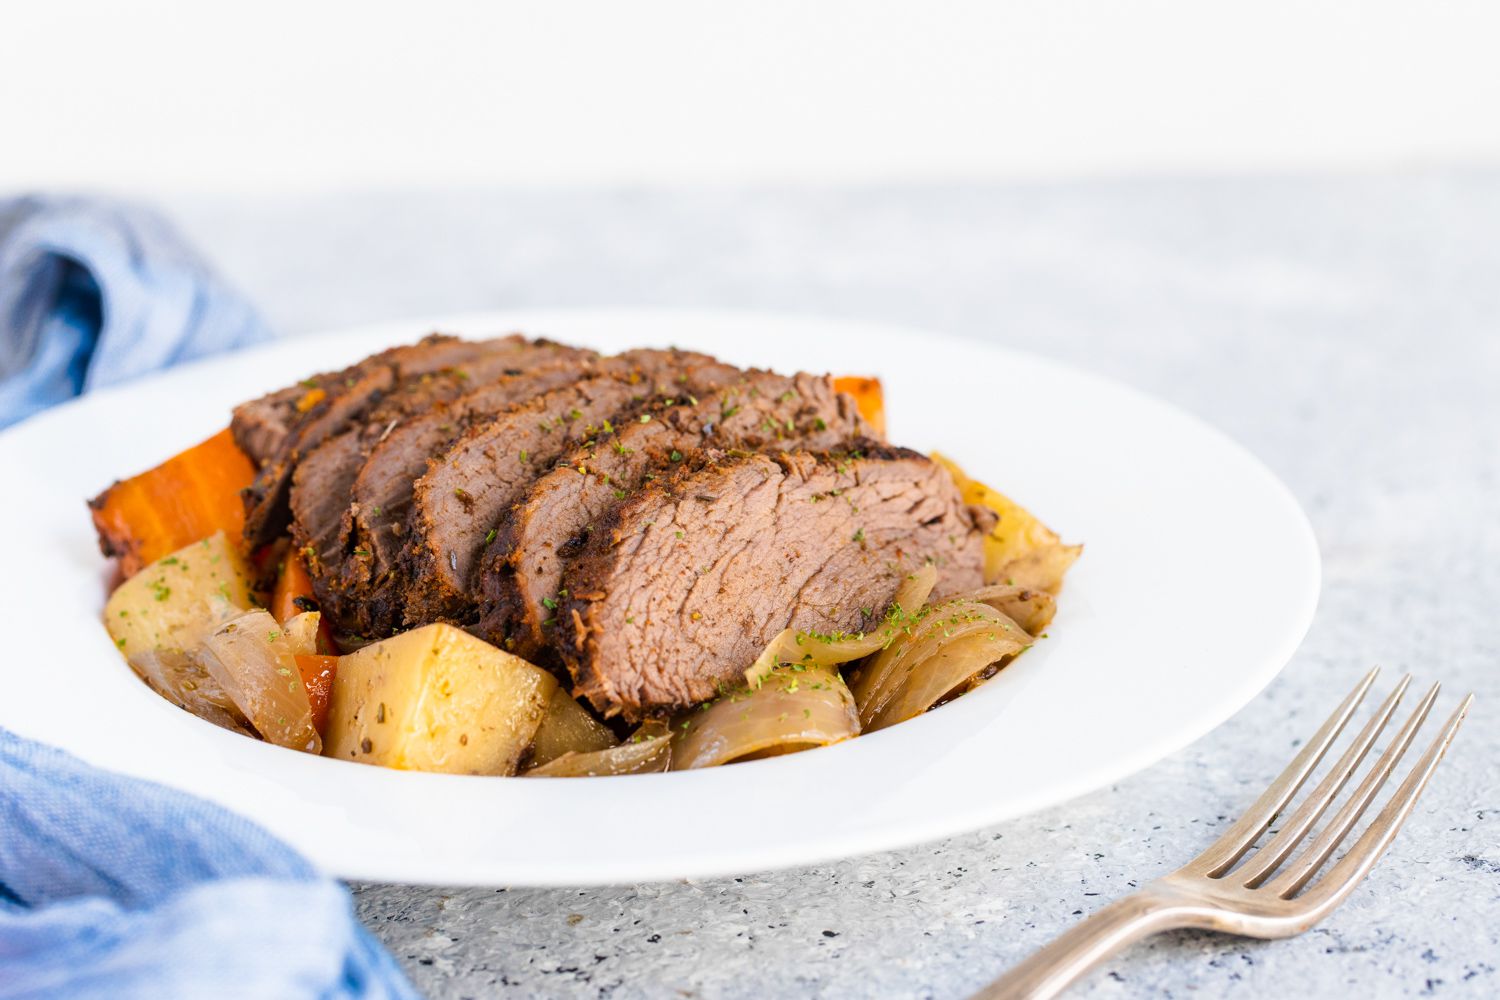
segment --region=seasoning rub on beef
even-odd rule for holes
[[[236,440],[258,464],[257,477],[245,491],[246,509],[245,537],[252,547],[271,542],[285,531],[290,521],[289,500],[290,485],[298,463],[325,441],[351,427],[389,396],[402,394],[422,381],[442,372],[460,375],[485,357],[504,365],[527,367],[531,356],[551,351],[516,334],[482,342],[435,334],[414,345],[386,350],[342,371],[318,376],[238,407],[230,424]]]
[[[290,496],[294,542],[303,552],[323,611],[347,630],[359,597],[341,585],[345,563],[363,542],[352,538],[356,485],[373,457],[373,452],[399,429],[469,399],[524,401],[543,391],[577,380],[582,367],[594,362],[595,353],[544,341],[489,352],[460,369],[448,370],[409,380],[384,398],[353,426],[325,441],[296,464]],[[426,465],[425,451],[405,482],[409,498],[410,483]],[[405,507],[398,502],[391,512],[404,516]]]

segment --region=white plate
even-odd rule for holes
[[[1319,556],[1309,525],[1290,493],[1250,454],[1194,418],[1123,386],[1027,355],[924,332],[787,317],[616,310],[501,314],[393,324],[289,342],[196,364],[62,406],[0,435],[0,466],[13,486],[0,497],[0,522],[11,526],[0,584],[7,652],[0,662],[0,725],[67,749],[94,763],[197,793],[263,823],[334,875],[351,878],[440,884],[581,885],[709,876],[804,864],[940,838],[1058,803],[1138,771],[1207,732],[1255,696],[1289,658],[1310,624],[1319,588]],[[233,403],[433,329],[480,335],[517,329],[603,349],[672,344],[716,352],[728,360],[783,369],[879,374],[886,381],[892,440],[917,448],[944,450],[1087,549],[1068,579],[1049,637],[980,690],[922,718],[837,746],[759,762],[693,772],[596,779],[532,780],[405,773],[306,756],[229,734],[172,707],[141,684],[120,660],[99,620],[108,576],[83,501],[117,478],[143,469],[224,426]]]

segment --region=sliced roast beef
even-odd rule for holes
[[[737,454],[655,481],[619,503],[590,536],[563,576],[567,595],[559,605],[557,647],[574,678],[576,690],[603,712],[633,720],[697,704],[739,679],[773,637],[788,626],[822,633],[863,630],[888,606],[905,574],[929,559],[938,567],[938,595],[981,584],[983,528],[944,469],[917,452],[863,443],[843,456]]]
[[[557,345],[534,343],[515,335],[486,341],[472,342],[435,334],[414,345],[392,349],[363,361],[332,378],[314,379],[294,404],[276,449],[261,462],[256,478],[244,492],[246,508],[245,537],[252,546],[269,542],[281,534],[289,521],[289,488],[297,463],[321,443],[355,424],[390,394],[403,394],[415,384],[444,371],[460,375],[479,360],[505,358],[513,367],[526,368],[545,361]],[[248,419],[240,421],[245,439],[258,438],[257,447],[276,436],[263,421],[252,426]],[[254,408],[264,418],[266,406]],[[280,399],[285,391],[271,395]]]
[[[349,544],[349,527],[355,487],[373,449],[409,423],[420,423],[435,410],[446,412],[450,403],[482,393],[518,401],[574,380],[594,358],[594,352],[549,343],[534,345],[548,353],[546,359],[530,370],[514,367],[514,352],[495,352],[475,359],[461,370],[450,370],[404,381],[351,428],[328,439],[300,460],[294,473],[290,496],[294,542],[304,553],[315,590],[325,615],[345,631],[357,631],[340,585],[347,554],[359,544]],[[527,362],[536,361],[535,352],[528,352]],[[420,465],[410,478],[420,474]]]
[[[374,446],[354,480],[338,536],[337,575],[329,572],[321,582],[330,592],[338,623],[344,630],[370,636],[385,636],[401,624],[403,581],[395,572],[406,538],[406,525],[415,481],[424,474],[430,457],[441,453],[470,426],[549,391],[571,385],[595,370],[593,359],[580,358],[572,362],[548,366],[503,379],[400,424]]]
[[[635,410],[663,392],[675,395],[689,384],[718,384],[737,375],[739,370],[688,352],[633,352],[657,354],[652,364],[633,364],[628,371],[599,375],[548,393],[465,431],[441,456],[430,460],[425,474],[415,484],[406,528],[409,536],[398,571],[403,577],[403,620],[410,626],[438,620],[472,621],[478,604],[468,585],[480,552],[495,539],[500,523],[525,488],[564,455],[599,432],[611,418]]]
[[[305,565],[313,579],[315,592],[326,615],[332,610],[329,596],[319,584],[326,566],[336,559],[339,530],[353,483],[363,460],[364,451],[360,433],[351,429],[324,442],[296,466],[290,491],[293,544],[302,552]]]
[[[265,464],[279,449],[298,413],[298,403],[308,396],[309,391],[325,381],[331,382],[340,377],[340,373],[325,373],[308,378],[304,383],[284,388],[239,405],[232,411],[231,430],[236,444],[252,461],[257,468]]]
[[[384,350],[341,370],[316,374],[297,383],[241,404],[234,409],[230,428],[237,444],[252,460],[258,468],[267,465],[282,448],[292,430],[314,406],[353,387],[363,373],[376,368],[389,367],[392,358],[464,342],[453,336],[433,334],[416,344]]]
[[[480,635],[528,659],[544,659],[565,564],[586,542],[592,524],[650,477],[669,472],[687,456],[704,447],[776,451],[788,448],[822,451],[870,433],[851,398],[836,392],[829,377],[801,374],[790,377],[755,370],[704,398],[683,400],[687,405],[658,407],[647,422],[633,421],[575,451],[556,469],[538,478],[515,508],[485,556],[476,584],[481,598]]]

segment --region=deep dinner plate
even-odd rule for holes
[[[195,364],[58,407],[0,435],[0,463],[12,485],[0,499],[11,534],[0,587],[7,651],[0,663],[0,725],[72,751],[90,762],[203,795],[264,824],[335,876],[435,884],[563,886],[702,877],[805,864],[943,837],[1059,803],[1138,771],[1208,732],[1255,696],[1288,660],[1310,624],[1319,589],[1320,561],[1309,523],[1288,490],[1248,452],[1193,417],[1124,386],[1034,356],[922,331],[782,316],[631,310],[502,313],[396,323],[295,340]],[[672,345],[700,349],[746,365],[880,376],[886,383],[891,440],[920,450],[941,449],[1087,549],[1067,580],[1049,636],[981,689],[918,719],[826,749],[702,771],[605,778],[539,780],[409,773],[313,757],[235,736],[180,711],[147,689],[120,659],[99,619],[112,569],[98,552],[84,499],[222,428],[237,402],[436,329],[477,337],[516,330],[607,350]]]

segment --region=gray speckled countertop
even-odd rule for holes
[[[1319,616],[1299,654],[1262,696],[1216,733],[1131,779],[1047,812],[935,844],[798,871],[624,889],[540,891],[356,885],[358,912],[431,997],[532,996],[594,997],[962,996],[1084,914],[1192,856],[1251,799],[1363,670],[1373,663],[1445,680],[1449,696],[1476,690],[1477,709],[1388,858],[1338,913],[1301,939],[1267,944],[1188,932],[1162,936],[1112,962],[1077,992],[1084,996],[1494,996],[1500,993],[1500,275],[1500,175],[1433,172],[1385,176],[1231,179],[861,190],[482,192],[267,201],[176,200],[166,207],[288,333],[379,319],[492,307],[637,304],[757,308],[904,322],[1019,346],[1117,377],[1192,410],[1245,443],[1285,479],[1309,512],[1324,550],[1325,584]]]

